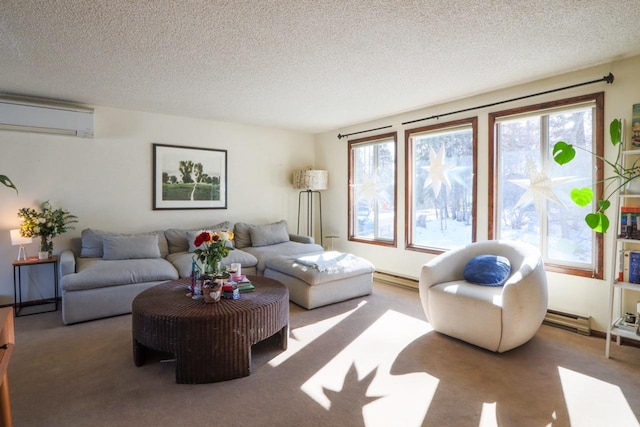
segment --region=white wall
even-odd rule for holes
[[[11,246],[9,230],[19,226],[18,208],[35,207],[47,199],[56,207],[64,207],[80,218],[75,229],[54,239],[54,255],[65,248],[77,246],[81,230],[88,227],[120,232],[134,232],[177,227],[203,226],[226,220],[265,223],[287,218],[291,232],[296,232],[298,193],[291,186],[292,170],[314,165],[314,139],[311,135],[264,128],[108,108],[97,106],[95,110],[96,137],[92,139],[4,131],[0,132],[0,174],[9,176],[19,189],[18,195],[11,189],[0,187],[0,260],[0,304],[13,303],[13,272],[11,263],[17,254],[17,247]],[[202,210],[152,210],[152,143],[223,149],[228,150],[228,209]],[[53,296],[50,271],[43,266],[35,269],[25,278],[23,296],[27,300]],[[29,257],[37,254],[38,245],[35,241],[27,247]]]
[[[477,240],[487,240],[488,233],[488,113],[536,103],[603,91],[605,92],[605,121],[606,125],[615,117],[626,117],[628,129],[630,124],[632,105],[640,102],[640,87],[638,79],[640,72],[640,56],[548,79],[422,109],[325,133],[317,137],[316,156],[316,167],[328,169],[330,178],[330,188],[324,194],[324,235],[335,234],[342,237],[334,242],[336,249],[355,253],[372,261],[378,270],[418,279],[421,266],[434,256],[420,252],[405,250],[404,218],[405,214],[405,170],[404,166],[405,152],[404,130],[435,123],[434,120],[420,122],[402,127],[403,122],[492,103],[575,84],[598,79],[612,72],[616,78],[613,84],[599,83],[528,99],[442,118],[439,122],[477,116],[479,125],[477,216]],[[378,134],[398,131],[398,248],[383,247],[347,241],[347,175],[348,167],[347,138],[339,140],[336,135],[360,131],[393,124],[393,129],[380,130]],[[574,313],[593,316],[592,328],[605,332],[608,313],[608,286],[606,281],[580,278],[568,275],[549,273],[550,307]],[[610,275],[613,232],[606,236],[605,277]],[[606,131],[605,136],[609,157],[615,157]],[[372,133],[359,134],[353,138],[377,134]]]

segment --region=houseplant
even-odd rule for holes
[[[39,211],[32,208],[23,208],[18,211],[18,216],[23,221],[20,228],[22,237],[40,237],[40,249],[39,258],[44,258],[51,257],[53,246],[53,238],[73,228],[68,224],[77,223],[77,217],[69,213],[69,211],[59,208],[54,210],[49,202],[45,201],[41,206]]]
[[[561,141],[554,144],[553,151],[553,157],[557,164],[564,165],[569,163],[575,158],[576,148],[586,151],[598,159],[610,166],[613,174],[604,178],[605,187],[602,200],[598,200],[596,211],[586,215],[585,221],[590,228],[597,232],[606,233],[611,222],[605,213],[611,204],[610,199],[634,180],[640,176],[640,157],[633,162],[629,167],[620,164],[621,155],[623,150],[622,119],[615,119],[610,123],[609,132],[612,145],[617,148],[617,154],[614,162],[583,148]],[[572,188],[570,195],[573,202],[582,208],[592,203],[594,196],[592,188],[588,187]]]
[[[12,188],[18,192],[17,188],[15,186],[9,178],[5,175],[0,175],[0,183],[1,183],[7,187]]]

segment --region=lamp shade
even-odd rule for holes
[[[293,186],[295,189],[308,190],[326,190],[328,186],[328,172],[325,170],[310,170],[296,170],[293,174]]]
[[[28,237],[23,237],[20,233],[20,229],[13,229],[11,230],[10,231],[11,241],[13,246],[28,244],[32,243],[32,238]]]

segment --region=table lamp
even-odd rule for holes
[[[18,261],[23,260],[27,260],[26,251],[23,245],[32,243],[32,238],[28,237],[23,237],[20,233],[20,229],[12,229],[10,231],[11,241],[13,246],[18,246],[19,244],[19,249],[17,259]]]

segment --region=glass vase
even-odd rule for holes
[[[205,264],[203,270],[206,275],[211,277],[215,277],[219,275],[222,271],[221,261],[213,261],[215,262],[207,263]]]
[[[52,254],[53,246],[52,237],[49,235],[45,236],[40,236],[40,249],[38,255],[39,259],[46,259],[51,258]]]

